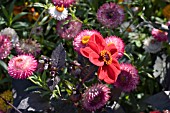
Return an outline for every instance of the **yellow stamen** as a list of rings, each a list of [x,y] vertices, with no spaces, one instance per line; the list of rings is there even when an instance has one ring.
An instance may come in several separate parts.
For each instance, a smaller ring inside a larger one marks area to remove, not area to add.
[[[112,63],[112,57],[110,52],[106,50],[102,50],[100,54],[102,58],[106,65],[107,64],[108,65]]]
[[[61,7],[57,6],[56,5],[56,10],[60,12],[63,12],[64,10],[64,6],[62,5]]]
[[[90,38],[90,36],[83,36],[82,38],[82,42],[83,44],[87,44]]]

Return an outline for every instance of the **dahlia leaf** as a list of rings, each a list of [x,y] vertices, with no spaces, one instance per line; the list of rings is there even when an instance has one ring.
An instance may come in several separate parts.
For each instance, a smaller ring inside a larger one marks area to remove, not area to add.
[[[57,67],[59,69],[63,68],[65,66],[66,52],[62,44],[60,43],[55,49],[55,51],[54,49],[51,56],[53,65]]]

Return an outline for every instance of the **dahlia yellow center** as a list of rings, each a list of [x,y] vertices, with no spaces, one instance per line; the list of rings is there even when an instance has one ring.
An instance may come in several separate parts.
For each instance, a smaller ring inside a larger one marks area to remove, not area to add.
[[[112,56],[110,52],[106,50],[102,50],[100,53],[100,55],[102,58],[102,59],[105,63],[106,64],[108,65],[112,63]]]
[[[90,38],[90,36],[83,36],[82,38],[82,42],[83,44],[87,44]]]
[[[63,12],[64,10],[64,6],[62,5],[61,7],[57,6],[56,5],[56,10],[60,12]]]

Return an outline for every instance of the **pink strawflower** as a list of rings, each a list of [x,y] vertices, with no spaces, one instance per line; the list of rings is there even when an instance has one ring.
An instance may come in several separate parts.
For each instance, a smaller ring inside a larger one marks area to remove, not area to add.
[[[107,45],[114,44],[116,47],[118,51],[118,55],[117,58],[120,59],[124,54],[125,49],[124,51],[124,49],[125,45],[122,39],[116,36],[112,36],[105,38],[105,40]]]
[[[64,7],[68,7],[77,1],[75,0],[52,0],[53,4],[56,6],[60,6],[64,5]]]
[[[137,86],[139,82],[139,77],[137,69],[132,65],[127,63],[122,63],[121,65],[120,63],[121,72],[119,76],[118,77],[117,81],[114,83],[115,87],[122,89],[122,91],[127,92],[129,92],[135,89],[136,89]]]
[[[167,34],[168,36],[168,33],[158,29],[153,28],[151,33],[153,37],[157,40],[162,42],[163,41],[167,41],[168,39]]]
[[[71,16],[70,16],[66,19],[58,22],[56,26],[57,32],[61,38],[67,39],[68,40],[73,38],[81,31],[82,23],[81,22],[77,20],[73,20]]]
[[[11,59],[8,64],[8,72],[10,76],[16,79],[23,79],[27,78],[32,75],[35,70],[36,70],[37,66],[37,62],[33,56],[31,55],[18,55],[20,56],[16,56]]]
[[[12,44],[8,36],[6,35],[1,35],[0,33],[0,59],[4,59],[5,58],[9,55],[12,48]]]
[[[168,27],[170,25],[170,21],[169,20],[166,24]]]
[[[111,3],[106,3],[101,6],[98,10],[97,13],[97,18],[100,23],[105,26],[109,28],[115,28],[117,27],[123,22],[124,18],[124,11],[120,6],[115,3],[109,2]]]
[[[101,108],[102,107],[106,104],[110,97],[109,95],[110,91],[110,90],[106,85],[102,84],[96,84],[94,85],[89,88],[84,92],[83,97],[82,103],[84,108],[89,111],[94,111]]]
[[[157,110],[155,111],[151,111],[148,113],[163,113]]]
[[[75,50],[79,53],[80,52],[80,48],[82,48],[86,47],[87,44],[90,38],[93,34],[98,34],[99,35],[101,34],[97,31],[93,30],[85,30],[81,31],[74,39],[73,44]]]

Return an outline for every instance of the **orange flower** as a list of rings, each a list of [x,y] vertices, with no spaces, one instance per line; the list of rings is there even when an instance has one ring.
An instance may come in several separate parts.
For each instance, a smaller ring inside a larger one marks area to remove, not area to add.
[[[14,6],[13,12],[15,16],[16,15],[22,12],[23,8],[22,6]]]
[[[163,13],[164,17],[168,18],[169,20],[170,18],[170,4],[166,6],[163,8]]]

